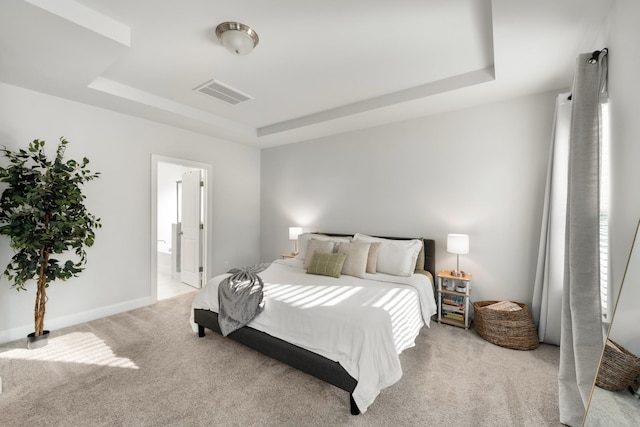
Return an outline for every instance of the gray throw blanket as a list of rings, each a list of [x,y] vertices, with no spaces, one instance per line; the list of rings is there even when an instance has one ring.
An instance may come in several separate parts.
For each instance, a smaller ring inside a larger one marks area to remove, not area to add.
[[[235,268],[229,271],[231,275],[220,283],[218,288],[219,306],[218,321],[223,337],[248,324],[262,309],[263,305],[263,281],[257,274],[267,268],[271,264],[267,263],[263,263],[251,267]]]

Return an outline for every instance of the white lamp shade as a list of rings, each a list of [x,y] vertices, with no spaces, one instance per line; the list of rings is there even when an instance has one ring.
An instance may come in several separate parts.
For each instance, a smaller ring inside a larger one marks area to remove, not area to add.
[[[252,51],[254,47],[254,42],[252,38],[246,33],[238,30],[227,30],[222,34],[220,38],[223,45],[231,52],[238,55],[245,55]]]
[[[447,234],[447,252],[457,254],[469,254],[469,236],[464,234]]]
[[[297,240],[299,235],[302,234],[302,228],[300,227],[289,227],[289,240]]]

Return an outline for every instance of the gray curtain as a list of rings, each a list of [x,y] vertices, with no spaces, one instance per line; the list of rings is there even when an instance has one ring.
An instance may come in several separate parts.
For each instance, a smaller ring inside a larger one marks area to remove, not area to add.
[[[551,344],[560,345],[561,327],[561,315],[564,272],[565,234],[568,178],[569,137],[570,131],[572,102],[569,92],[559,94],[557,98],[547,176],[544,207],[537,267],[532,305],[532,314],[538,330],[539,340]]]
[[[559,382],[560,422],[572,426],[581,425],[603,347],[599,287],[599,207],[600,124],[601,104],[606,97],[607,51],[603,50],[598,54],[583,54],[578,56],[572,94],[573,105],[571,119],[567,201],[564,282],[562,304]]]

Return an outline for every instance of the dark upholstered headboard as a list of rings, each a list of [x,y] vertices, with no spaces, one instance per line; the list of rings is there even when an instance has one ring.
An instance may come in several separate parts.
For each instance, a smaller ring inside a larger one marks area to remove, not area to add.
[[[435,267],[436,263],[435,240],[431,239],[426,239],[422,238],[425,251],[425,259],[424,270],[429,271],[431,274],[434,281],[436,277],[436,271]],[[352,234],[330,233],[318,232],[315,234],[322,234],[331,236],[344,237],[352,237]],[[417,238],[392,237],[382,236],[373,236],[376,237],[395,240],[412,240]]]

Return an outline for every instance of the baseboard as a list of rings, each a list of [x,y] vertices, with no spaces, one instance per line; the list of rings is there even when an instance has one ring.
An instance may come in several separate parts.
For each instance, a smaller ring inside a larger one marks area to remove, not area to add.
[[[46,329],[51,331],[116,314],[132,310],[152,304],[151,297],[146,297],[120,303],[93,309],[69,315],[51,318],[47,317],[45,320]],[[0,344],[9,342],[25,338],[29,333],[33,332],[33,324],[30,324],[8,330],[0,331]]]

